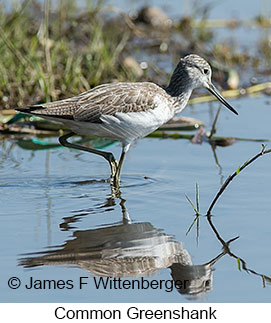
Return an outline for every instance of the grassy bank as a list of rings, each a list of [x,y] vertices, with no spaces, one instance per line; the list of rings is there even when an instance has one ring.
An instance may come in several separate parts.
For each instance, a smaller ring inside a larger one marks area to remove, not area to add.
[[[249,22],[227,21],[212,21],[208,19],[210,8],[206,9],[202,8],[190,17],[184,16],[175,21],[170,20],[163,12],[140,11],[133,16],[129,16],[118,9],[108,5],[102,0],[85,0],[80,8],[77,0],[61,0],[55,1],[45,0],[38,3],[34,0],[25,0],[19,5],[15,5],[7,10],[0,3],[0,109],[12,109],[18,106],[66,98],[84,91],[102,83],[117,81],[137,81],[141,80],[152,81],[164,85],[168,82],[169,75],[180,57],[188,53],[198,53],[210,61],[214,71],[214,79],[224,89],[229,88],[234,90],[252,85],[246,74],[250,74],[254,84],[259,82],[256,76],[259,71],[261,84],[269,80],[264,76],[270,69],[270,38],[268,34],[270,19],[256,19]],[[251,56],[235,44],[216,39],[216,28],[224,28],[255,27],[263,29],[263,36],[256,48],[255,55]],[[239,84],[242,80],[242,72],[246,73],[245,83]]]
[[[58,99],[82,92],[98,84],[116,79],[121,80],[130,77],[119,65],[119,58],[129,38],[129,31],[122,33],[111,33],[106,27],[103,17],[99,14],[101,2],[88,1],[85,10],[79,10],[74,0],[53,2],[58,5],[53,10],[50,6],[50,1],[46,0],[44,8],[36,2],[26,1],[19,8],[13,7],[9,13],[1,7],[0,20],[0,55],[1,59],[0,70],[0,107],[11,108],[20,105]]]

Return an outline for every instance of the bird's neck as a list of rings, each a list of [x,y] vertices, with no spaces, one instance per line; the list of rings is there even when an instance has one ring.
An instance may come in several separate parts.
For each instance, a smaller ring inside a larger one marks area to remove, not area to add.
[[[182,68],[182,62],[180,61],[178,65],[175,69],[172,76],[169,84],[165,89],[168,94],[172,97],[174,101],[174,105],[175,113],[182,111],[185,107],[191,95],[193,88],[193,86],[190,79],[187,74],[184,68]]]
[[[190,97],[192,92],[192,88],[188,86],[178,86],[177,88],[173,82],[173,87],[172,84],[172,79],[168,87],[166,88],[165,89],[168,94],[172,97],[174,101],[173,105],[174,107],[175,113],[181,112],[185,107]],[[181,83],[177,84],[178,85]]]

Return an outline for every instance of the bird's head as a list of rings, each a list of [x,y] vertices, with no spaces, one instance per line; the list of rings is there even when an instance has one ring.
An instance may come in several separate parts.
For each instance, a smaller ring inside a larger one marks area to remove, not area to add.
[[[222,96],[212,83],[211,79],[212,75],[212,71],[210,66],[208,62],[201,57],[194,54],[190,54],[181,59],[174,72],[172,77],[171,84],[175,88],[178,82],[179,87],[181,84],[180,92],[184,90],[182,87],[189,87],[191,91],[196,88],[203,87],[213,94],[216,98],[230,110],[234,113],[238,114],[237,112]]]

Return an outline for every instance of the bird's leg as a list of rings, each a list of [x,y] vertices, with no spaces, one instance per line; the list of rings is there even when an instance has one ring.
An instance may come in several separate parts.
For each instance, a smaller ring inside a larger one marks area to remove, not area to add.
[[[123,162],[125,156],[125,152],[123,151],[122,151],[120,159],[118,163],[118,166],[116,171],[114,181],[115,179],[116,184],[118,183],[119,186],[120,180],[120,175]]]
[[[117,186],[118,188],[120,185],[120,176],[121,170],[126,153],[128,150],[130,146],[130,144],[123,144],[122,148],[122,152],[119,160],[115,175],[113,179],[113,185]]]
[[[68,142],[67,139],[71,137],[76,134],[74,132],[71,132],[60,137],[59,136],[59,140],[60,144],[66,147],[72,148],[85,151],[102,156],[103,157],[109,162],[111,170],[111,181],[113,181],[116,176],[116,175],[118,168],[118,163],[112,153],[98,150],[91,148],[83,146],[73,143]]]

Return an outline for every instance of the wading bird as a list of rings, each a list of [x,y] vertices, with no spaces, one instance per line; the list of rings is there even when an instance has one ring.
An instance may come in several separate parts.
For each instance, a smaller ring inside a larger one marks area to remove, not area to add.
[[[17,109],[18,111],[52,120],[65,125],[73,131],[58,138],[60,143],[64,146],[90,152],[102,156],[109,162],[111,169],[111,182],[113,186],[118,187],[120,183],[120,174],[123,161],[132,141],[146,136],[168,121],[177,113],[182,111],[185,107],[193,90],[199,87],[204,87],[229,109],[236,114],[236,110],[225,100],[211,82],[211,67],[204,59],[197,55],[192,54],[181,58],[174,71],[168,86],[164,88],[151,82],[126,83],[122,82],[101,85],[74,97],[54,102],[35,105]],[[122,153],[118,162],[112,153],[86,147],[73,143],[68,142],[67,139],[76,134],[109,138],[120,141],[122,145]]]

